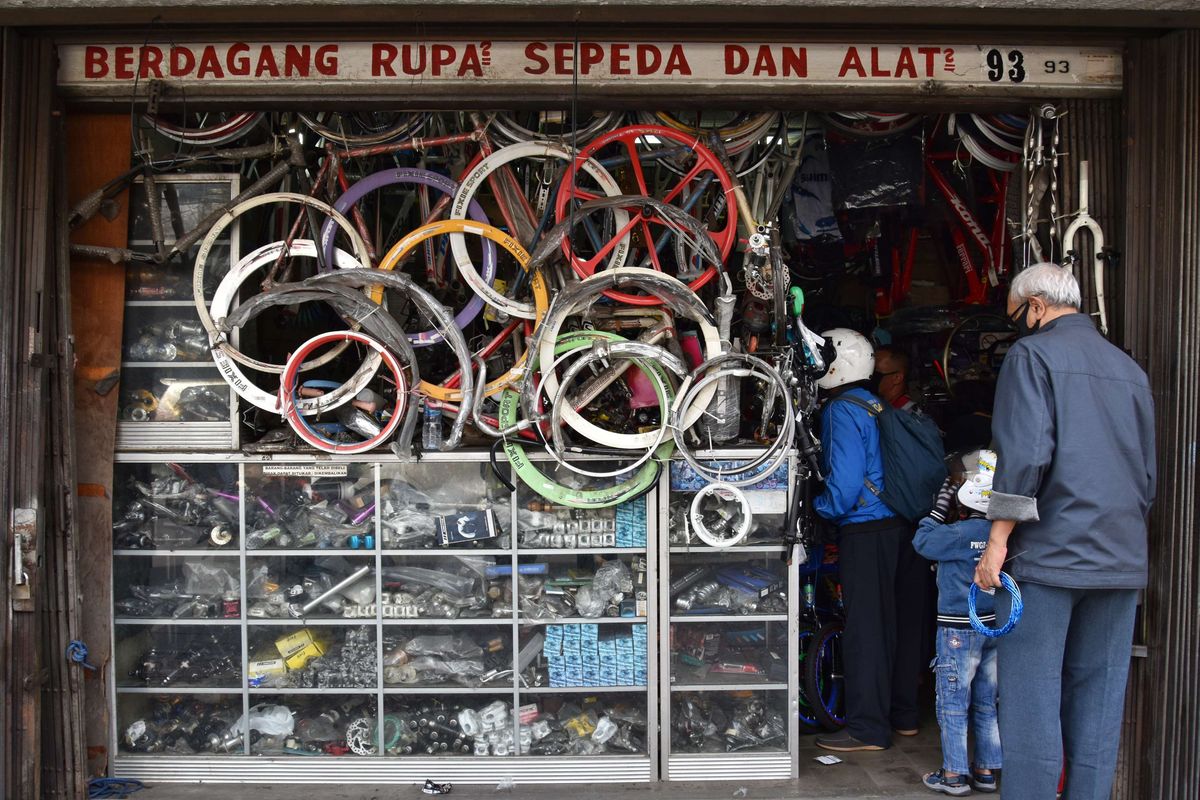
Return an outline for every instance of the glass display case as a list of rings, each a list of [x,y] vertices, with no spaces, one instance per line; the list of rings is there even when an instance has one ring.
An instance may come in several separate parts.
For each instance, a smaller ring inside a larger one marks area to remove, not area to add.
[[[504,774],[519,782],[577,779],[583,769],[603,782],[657,779],[659,706],[657,697],[658,573],[656,490],[623,506],[592,513],[559,507],[521,489],[512,494],[493,473],[485,453],[429,456],[418,463],[212,454],[181,465],[149,454],[118,454],[114,484],[114,692],[117,699],[113,735],[121,774],[199,776],[215,769],[260,780],[278,766],[292,776],[334,762],[374,780],[468,779],[484,764],[503,758]]]
[[[795,466],[790,460],[773,474],[741,491],[744,501],[735,493],[707,519],[698,492],[706,485],[684,461],[672,462],[669,474],[660,478],[660,517],[669,520],[669,534],[660,540],[659,608],[666,625],[658,654],[661,665],[660,705],[666,717],[662,726],[663,778],[670,780],[721,780],[787,778],[796,776],[797,715],[799,692],[797,634],[798,594],[797,565],[787,564],[782,534],[790,502],[790,475]],[[728,546],[715,546],[697,534],[696,526],[726,524],[734,533]],[[735,452],[706,464],[711,469],[724,468],[735,474],[740,463]]]
[[[125,312],[116,447],[118,451],[179,451],[227,450],[238,447],[234,397],[209,355],[207,335],[200,323],[193,298],[192,269],[198,247],[162,263],[149,259],[130,262],[126,272]],[[155,257],[179,236],[195,227],[203,218],[238,194],[241,179],[237,173],[157,175],[162,224],[163,242],[156,242],[149,214],[148,197],[142,182],[135,182],[130,195],[129,250]],[[238,225],[235,221],[214,246],[205,266],[205,296],[211,298],[220,279],[239,258]]]

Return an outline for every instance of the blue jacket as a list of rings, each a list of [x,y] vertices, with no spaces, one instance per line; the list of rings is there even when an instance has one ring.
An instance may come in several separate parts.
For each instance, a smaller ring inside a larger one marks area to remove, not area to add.
[[[1147,376],[1131,358],[1103,338],[1087,315],[1071,314],[1052,321],[1035,334],[1021,339],[1008,351],[999,374],[993,424],[998,461],[988,518],[1019,522],[1007,547],[1010,559],[1007,571],[1017,580],[1067,588],[1135,589],[1147,585],[1147,516],[1155,494],[1156,475],[1153,400]]]
[[[825,490],[814,500],[813,507],[819,515],[841,526],[890,518],[896,515],[866,487],[864,478],[869,478],[882,491],[884,487],[883,465],[878,424],[866,410],[850,402],[834,402],[831,398],[822,409],[822,467],[826,475]],[[844,392],[880,405],[880,400],[864,388],[855,387]]]
[[[931,517],[926,517],[920,522],[912,544],[920,555],[937,563],[938,607],[938,625],[965,628],[970,627],[968,612],[968,596],[969,588],[974,579],[975,566],[987,544],[991,525],[987,519],[973,518],[946,524],[940,523]],[[994,622],[992,596],[981,592],[977,596],[977,612],[983,622]]]

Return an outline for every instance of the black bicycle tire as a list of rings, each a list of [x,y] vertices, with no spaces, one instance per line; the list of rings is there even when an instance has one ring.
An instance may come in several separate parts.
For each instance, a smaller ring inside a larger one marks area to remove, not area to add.
[[[820,661],[819,656],[823,643],[836,636],[840,637],[844,630],[844,622],[836,620],[824,624],[810,643],[809,653],[806,658],[804,679],[807,696],[811,698],[822,698],[821,689]],[[818,720],[827,731],[834,732],[845,728],[845,722],[837,720],[828,710],[823,700],[811,706]]]
[[[818,733],[824,730],[814,712],[811,712],[812,707],[803,678],[807,661],[809,646],[818,633],[820,628],[813,624],[802,624],[797,637],[797,644],[800,662],[801,685],[799,686],[798,709],[797,714],[800,735],[810,735]],[[805,713],[806,708],[810,710],[811,714]]]

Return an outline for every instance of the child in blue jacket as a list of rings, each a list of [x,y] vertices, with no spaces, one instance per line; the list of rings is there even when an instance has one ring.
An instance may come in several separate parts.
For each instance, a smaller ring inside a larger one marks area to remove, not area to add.
[[[976,564],[986,546],[991,526],[986,517],[997,454],[986,449],[963,456],[960,478],[948,477],[939,494],[933,510],[921,521],[913,542],[916,551],[926,558],[937,562],[938,608],[937,656],[935,662],[937,698],[936,713],[941,733],[943,768],[924,776],[924,785],[933,791],[958,796],[970,794],[972,789],[989,793],[998,790],[994,771],[1001,768],[1002,753],[996,710],[996,640],[979,634],[970,625],[967,599]],[[988,625],[994,620],[991,596],[980,594],[977,599],[977,614]],[[974,733],[974,760],[968,761],[967,746],[968,722]]]

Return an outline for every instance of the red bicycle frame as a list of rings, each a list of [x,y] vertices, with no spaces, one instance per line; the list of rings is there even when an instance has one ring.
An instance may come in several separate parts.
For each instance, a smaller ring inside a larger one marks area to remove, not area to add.
[[[938,165],[939,162],[958,161],[959,152],[941,152],[932,150],[931,140],[926,140],[925,170],[946,202],[958,224],[951,226],[950,232],[957,257],[966,281],[967,291],[964,300],[970,304],[986,303],[988,288],[998,286],[1000,275],[1008,273],[1011,256],[1007,241],[1005,204],[1010,174],[987,170],[991,194],[979,198],[980,205],[991,205],[996,209],[990,223],[988,233],[953,187]],[[977,269],[968,244],[973,244],[983,259],[985,270]]]

